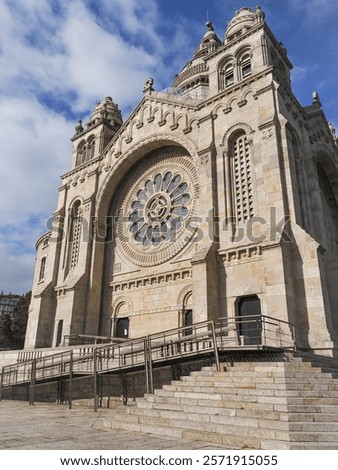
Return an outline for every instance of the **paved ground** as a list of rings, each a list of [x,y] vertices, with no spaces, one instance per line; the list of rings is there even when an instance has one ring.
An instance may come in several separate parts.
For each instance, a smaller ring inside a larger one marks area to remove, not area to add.
[[[0,404],[0,449],[67,450],[127,450],[138,450],[147,449],[154,450],[169,449],[186,450],[201,449],[217,449],[206,443],[187,440],[179,440],[164,436],[158,437],[154,435],[123,431],[119,432],[93,428],[95,422],[111,410],[103,409],[95,413],[92,409],[82,407],[69,410],[67,406],[54,404],[40,404],[30,405],[26,402],[2,400]]]

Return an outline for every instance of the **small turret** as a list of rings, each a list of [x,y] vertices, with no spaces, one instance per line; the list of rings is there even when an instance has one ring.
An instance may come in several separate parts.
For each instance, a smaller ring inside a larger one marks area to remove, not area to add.
[[[73,168],[95,158],[100,154],[122,125],[123,123],[121,112],[117,104],[114,103],[111,97],[106,97],[103,101],[98,103],[95,107],[91,115],[89,122],[83,127],[81,119],[75,128],[75,134],[72,139],[73,145]]]

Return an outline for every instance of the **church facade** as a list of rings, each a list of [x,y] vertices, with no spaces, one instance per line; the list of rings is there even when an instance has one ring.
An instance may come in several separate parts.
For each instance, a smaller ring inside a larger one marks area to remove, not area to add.
[[[278,42],[266,23],[264,13],[257,7],[240,9],[229,22],[223,39],[217,36],[211,23],[191,59],[175,77],[172,89],[157,93],[152,78],[146,81],[142,100],[124,123],[117,105],[109,96],[95,107],[88,124],[79,123],[72,139],[73,149],[71,169],[62,178],[57,207],[49,230],[37,242],[36,266],[25,348],[59,346],[65,336],[80,334],[134,338],[201,321],[240,317],[249,314],[262,315],[293,323],[297,348],[332,354],[338,347],[338,148],[335,136],[322,111],[318,94],[314,93],[312,105],[302,107],[292,92],[290,78],[291,63],[282,44]]]

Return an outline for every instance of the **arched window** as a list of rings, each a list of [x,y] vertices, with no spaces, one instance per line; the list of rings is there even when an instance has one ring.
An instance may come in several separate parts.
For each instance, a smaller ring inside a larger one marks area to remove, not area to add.
[[[87,158],[87,160],[94,158],[95,152],[95,140],[93,137],[92,139],[88,141]]]
[[[250,53],[245,53],[241,58],[240,62],[241,70],[241,77],[244,78],[252,73],[252,71],[251,58]]]
[[[124,338],[128,338],[129,336],[130,318],[129,320],[130,306],[126,301],[121,301],[117,306],[112,320],[111,335],[117,337]]]
[[[234,82],[234,68],[232,63],[229,63],[225,66],[224,71],[224,79],[225,87],[227,87],[233,84]]]
[[[95,137],[91,136],[87,141],[83,141],[79,144],[78,148],[77,157],[77,164],[80,165],[84,163],[93,158],[94,158],[95,154]]]
[[[77,160],[77,164],[80,165],[82,164],[86,161],[87,157],[87,146],[86,142],[83,142],[79,144],[78,149]]]
[[[42,281],[44,279],[45,275],[46,261],[46,257],[43,257],[41,260],[40,264],[39,281]]]

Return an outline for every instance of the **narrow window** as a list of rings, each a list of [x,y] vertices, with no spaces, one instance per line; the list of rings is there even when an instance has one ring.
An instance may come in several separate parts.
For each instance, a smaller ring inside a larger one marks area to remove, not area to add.
[[[184,312],[184,316],[183,320],[184,324],[184,327],[191,327],[193,323],[193,313],[192,309],[189,309]],[[191,328],[186,328],[184,331],[184,335],[187,336],[191,335],[193,333],[193,329]]]
[[[87,146],[85,143],[81,143],[78,148],[77,163],[79,165],[83,164],[86,161],[87,157]]]
[[[44,279],[45,275],[46,261],[46,257],[44,257],[41,259],[40,268],[39,277],[39,281],[42,281]]]
[[[93,139],[89,142],[88,147],[88,159],[90,159],[94,158],[95,152],[95,139]]]
[[[81,205],[78,200],[74,205],[71,212],[71,219],[70,223],[71,225],[70,229],[69,248],[68,269],[74,269],[78,262],[79,255],[81,234],[82,220],[82,212]]]
[[[59,320],[58,323],[57,328],[56,343],[55,345],[56,347],[60,345],[62,340],[63,324],[63,320]]]
[[[254,216],[254,212],[253,197],[251,167],[250,145],[248,141],[247,137],[244,133],[238,135],[232,142],[232,164],[233,196],[233,213],[236,218],[236,223],[242,223]]]
[[[234,82],[234,71],[233,66],[232,64],[228,64],[225,68],[224,72],[225,80],[225,86],[227,87],[233,84]]]
[[[252,70],[251,63],[251,58],[249,53],[245,54],[244,54],[241,60],[241,70],[242,78],[243,78],[251,74]]]

